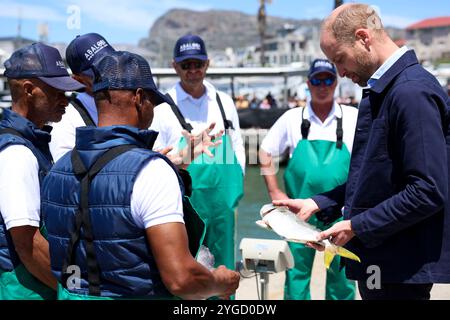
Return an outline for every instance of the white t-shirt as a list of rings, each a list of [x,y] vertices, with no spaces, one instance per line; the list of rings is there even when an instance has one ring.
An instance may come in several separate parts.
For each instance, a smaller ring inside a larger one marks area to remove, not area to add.
[[[156,158],[149,161],[142,169],[137,176],[133,188],[131,199],[131,213],[137,225],[142,228],[146,229],[153,226],[173,222],[177,222],[184,223],[183,216],[182,197],[177,177],[171,167],[162,159]]]
[[[86,126],[81,116],[72,104],[70,104],[65,108],[65,113],[62,118],[60,122],[50,124],[53,128],[51,132],[51,140],[49,144],[51,154],[55,162],[60,158],[66,153],[74,148],[75,144],[75,135],[77,127]]]
[[[177,105],[186,121],[192,125],[193,129],[192,133],[198,133],[207,128],[213,122],[217,123],[211,134],[215,134],[219,131],[224,129],[223,119],[216,98],[216,90],[209,82],[203,81],[206,88],[206,96],[202,99],[194,99],[184,91],[179,83],[168,92]],[[178,145],[182,135],[182,127],[175,115],[168,104],[164,103],[154,108],[154,117],[150,129],[160,132],[155,143],[154,150],[159,150],[169,146],[173,146],[172,154],[178,151]],[[230,134],[232,146],[243,172],[245,172],[245,150],[240,130],[239,120],[236,108],[232,99],[226,94],[219,91],[219,95],[222,103],[226,118],[233,123],[234,130],[230,130]]]
[[[3,149],[0,153],[0,210],[7,229],[20,226],[30,226],[39,227],[40,219],[40,190],[38,172],[39,168],[37,160],[30,149],[22,145],[13,145]],[[143,228],[148,228],[155,225],[172,222],[184,223],[181,193],[176,175],[167,163],[161,159],[154,159],[145,165],[136,178],[131,199],[131,213],[137,225]]]
[[[7,147],[0,152],[0,211],[8,231],[11,227],[28,226],[39,227],[40,217],[40,199],[39,168],[37,159],[29,148],[22,145],[12,145]]]
[[[73,149],[75,145],[75,136],[77,127],[81,127],[86,125],[79,113],[71,103],[66,108],[63,116],[60,122],[50,124],[53,128],[51,132],[51,140],[49,144],[51,154],[55,162],[67,152]],[[97,117],[94,98],[85,93],[79,93],[78,98],[82,101],[92,118],[96,121]]]
[[[295,108],[285,112],[275,123],[268,132],[261,145],[262,149],[273,156],[278,156],[285,152],[288,148],[290,158],[298,143],[302,139],[301,130],[302,116],[303,108]],[[342,116],[339,104],[335,103],[327,118],[323,123],[314,113],[309,102],[304,110],[304,119],[308,119],[311,124],[308,136],[308,140],[317,140],[336,141],[336,133],[337,123],[336,118]],[[343,141],[351,154],[354,137],[358,112],[357,108],[341,105],[343,115],[342,119],[343,131]]]

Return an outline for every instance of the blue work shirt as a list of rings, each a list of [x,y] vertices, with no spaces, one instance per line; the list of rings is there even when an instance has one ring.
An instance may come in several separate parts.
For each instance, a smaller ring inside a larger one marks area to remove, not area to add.
[[[85,108],[88,113],[95,124],[98,125],[98,114],[94,98],[90,95],[84,92],[77,94],[76,99],[78,99]]]
[[[382,283],[450,283],[450,226],[449,193],[450,141],[449,121],[450,115],[450,100],[434,76],[421,67],[413,51],[407,51],[369,89],[364,89],[360,105],[349,174],[347,183],[329,192],[313,197],[320,209],[344,205],[344,219],[350,219],[355,236],[345,246],[361,258],[362,263],[346,260],[346,270],[348,278],[363,281],[372,275],[369,268],[372,264],[379,267]]]

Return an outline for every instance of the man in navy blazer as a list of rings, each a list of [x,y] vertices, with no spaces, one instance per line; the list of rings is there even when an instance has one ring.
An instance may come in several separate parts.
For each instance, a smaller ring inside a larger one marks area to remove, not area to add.
[[[450,99],[436,79],[419,65],[416,54],[405,47],[399,48],[389,37],[385,31],[378,15],[370,6],[361,4],[347,4],[338,8],[325,20],[321,35],[321,48],[338,69],[340,76],[349,78],[363,87],[363,96],[360,104],[349,174],[347,183],[325,193],[306,199],[274,201],[275,205],[286,205],[305,220],[315,213],[320,220],[331,221],[334,217],[327,212],[341,212],[330,208],[343,208],[344,220],[321,233],[319,240],[328,238],[337,245],[344,246],[361,257],[361,263],[345,260],[347,277],[357,281],[362,299],[429,299],[433,283],[450,283],[450,212],[449,203]],[[321,249],[316,244],[309,246]]]

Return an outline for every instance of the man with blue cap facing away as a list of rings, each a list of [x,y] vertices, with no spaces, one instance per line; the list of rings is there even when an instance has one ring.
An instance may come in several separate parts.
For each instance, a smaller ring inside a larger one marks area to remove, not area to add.
[[[279,118],[269,131],[261,145],[260,155],[262,172],[272,201],[308,197],[319,192],[327,191],[347,180],[350,157],[357,118],[357,109],[347,106],[337,104],[334,99],[335,90],[337,85],[337,73],[334,65],[325,59],[316,59],[311,65],[308,75],[307,84],[311,94],[311,99],[305,108],[296,108],[288,111]],[[286,272],[285,289],[285,299],[296,300],[303,300],[310,299],[310,290],[311,272],[316,251],[301,244],[288,242],[295,260],[295,267]],[[326,299],[335,300],[354,299],[355,293],[355,284],[346,279],[345,272],[339,268],[339,259],[335,259],[326,274]],[[272,159],[282,154],[289,149],[290,160],[284,174],[286,194],[279,187]],[[308,222],[323,230],[326,228],[326,224],[313,217]]]
[[[167,101],[166,97],[157,90],[147,61],[139,55],[117,50],[102,58],[95,66],[96,75],[93,90],[99,118],[98,127],[89,126],[77,128],[75,149],[57,161],[43,183],[42,206],[45,222],[48,230],[52,270],[59,282],[58,295],[59,299],[167,299],[176,296],[186,299],[201,299],[215,295],[226,297],[234,293],[239,283],[239,274],[222,266],[210,271],[194,259],[202,239],[189,237],[187,233],[189,217],[183,214],[183,200],[184,186],[177,170],[166,157],[159,153],[151,151],[158,132],[146,130],[151,124],[154,106]],[[71,281],[72,265],[78,266],[81,277],[79,283]],[[192,224],[201,230],[203,225]]]
[[[245,151],[242,140],[237,112],[233,100],[226,94],[215,89],[213,85],[205,80],[209,62],[204,42],[199,36],[190,34],[179,38],[174,47],[173,66],[181,80],[168,93],[171,99],[170,104],[164,104],[155,109],[155,117],[151,128],[160,133],[155,144],[158,148],[170,146],[174,148],[173,152],[182,148],[185,143],[185,139],[182,134],[183,130],[194,133],[209,128],[211,124],[215,123],[214,133],[220,133],[222,144],[211,151],[215,157],[209,157],[203,154],[192,162],[187,168],[192,177],[193,192],[191,198],[194,207],[205,222],[207,227],[205,243],[215,257],[216,265],[224,264],[229,268],[234,268],[235,262],[234,242],[235,228],[235,210],[243,194],[243,177],[245,166]]]
[[[73,39],[66,49],[66,60],[72,72],[72,77],[86,86],[85,92],[72,96],[70,103],[66,110],[66,113],[60,122],[53,124],[52,137],[50,144],[50,150],[55,161],[75,146],[75,129],[80,126],[97,125],[98,120],[97,111],[92,91],[93,77],[92,64],[105,55],[115,51],[105,38],[96,33],[88,33],[77,37]]]
[[[12,99],[12,109],[3,109],[0,125],[0,284],[0,300],[13,299],[51,299],[55,297],[56,281],[51,273],[48,246],[40,213],[40,186],[43,178],[51,167],[53,161],[48,146],[50,140],[49,127],[44,126],[48,122],[60,121],[68,102],[64,92],[84,89],[83,85],[70,77],[57,49],[40,43],[36,43],[16,50],[4,64],[6,77],[10,88]]]

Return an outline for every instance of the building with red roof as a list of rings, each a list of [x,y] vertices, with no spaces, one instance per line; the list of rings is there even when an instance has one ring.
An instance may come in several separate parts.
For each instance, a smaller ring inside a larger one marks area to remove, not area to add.
[[[406,28],[408,31],[411,30],[427,29],[442,28],[449,27],[450,25],[450,16],[446,17],[438,17],[426,19],[418,22],[411,25]]]
[[[406,35],[407,45],[415,50],[420,60],[433,61],[443,58],[450,58],[450,16],[446,16],[442,17],[436,17],[423,20],[406,27]]]

